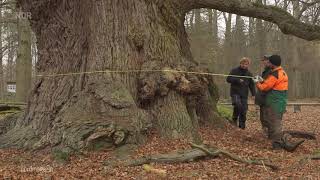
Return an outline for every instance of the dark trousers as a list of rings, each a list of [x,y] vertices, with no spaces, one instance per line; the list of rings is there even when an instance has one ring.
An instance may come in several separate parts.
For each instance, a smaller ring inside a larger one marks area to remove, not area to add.
[[[267,106],[265,109],[264,117],[268,124],[268,133],[273,143],[276,142],[281,142],[282,136],[283,136],[282,127],[282,119],[283,115],[284,114],[275,112],[272,108]]]
[[[265,116],[266,116],[266,108],[267,110],[266,106],[262,105],[261,107],[260,105],[260,120],[262,127],[263,130],[265,131],[269,129],[269,125],[267,120]]]
[[[247,97],[242,97],[239,95],[232,95],[232,103],[234,107],[233,110],[233,122],[236,123],[239,119],[239,126],[240,128],[245,129],[246,117],[248,106]]]

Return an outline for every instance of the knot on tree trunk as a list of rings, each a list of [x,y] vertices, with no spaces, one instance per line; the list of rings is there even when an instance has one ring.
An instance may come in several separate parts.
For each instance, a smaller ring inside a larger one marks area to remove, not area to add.
[[[139,51],[141,51],[143,48],[145,41],[146,37],[145,33],[141,27],[143,26],[139,25],[133,25],[133,26],[129,31],[128,36],[127,36],[129,41],[131,45],[131,47],[135,48]]]
[[[187,96],[204,94],[208,89],[209,82],[208,78],[202,75],[199,75],[195,73],[187,73],[189,68],[183,67],[172,68],[168,67],[163,67],[159,73],[143,73],[139,80],[139,84],[138,97],[141,104],[148,104],[155,100],[158,97],[162,97],[168,95],[169,91],[172,90],[178,92],[179,94]],[[190,71],[193,69],[189,70]]]
[[[206,75],[200,74],[208,71],[203,71],[200,69],[193,68],[192,66],[187,67],[185,66],[177,66],[174,68],[166,67],[164,66],[159,72],[159,65],[151,67],[157,67],[157,73],[142,73],[140,76],[138,90],[138,99],[141,107],[145,108],[161,109],[169,107],[164,107],[162,99],[168,99],[168,101],[173,101],[175,94],[181,97],[184,104],[181,108],[187,110],[181,116],[186,118],[193,122],[193,123],[196,128],[198,120],[212,123],[217,127],[223,127],[224,123],[224,120],[220,118],[218,114],[214,112],[216,108],[216,87],[212,81],[212,78]],[[159,126],[164,126],[162,120],[160,121]],[[169,108],[174,112],[175,107]],[[151,69],[149,68],[143,67],[143,69]],[[168,118],[166,114],[165,117],[160,118]]]

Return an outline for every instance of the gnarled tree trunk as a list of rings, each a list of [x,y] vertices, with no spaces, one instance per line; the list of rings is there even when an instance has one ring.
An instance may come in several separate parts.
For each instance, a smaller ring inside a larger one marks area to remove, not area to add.
[[[1,137],[2,146],[21,146],[29,148],[38,148],[61,145],[76,148],[82,148],[100,142],[111,144],[132,143],[137,142],[145,130],[152,126],[158,127],[162,135],[168,137],[196,136],[194,127],[197,123],[197,116],[203,119],[214,117],[207,86],[208,82],[206,78],[193,75],[188,75],[166,72],[139,73],[110,73],[71,75],[48,77],[37,77],[36,84],[32,92],[25,115],[18,120],[14,128]],[[31,11],[32,15],[31,25],[36,35],[39,52],[39,60],[37,67],[37,74],[60,74],[74,72],[88,72],[102,70],[150,70],[173,69],[198,71],[192,58],[183,22],[185,14],[179,11],[179,5],[171,1],[131,0],[120,0],[90,1],[86,0],[68,1],[26,1],[20,0],[20,5],[27,11]]]

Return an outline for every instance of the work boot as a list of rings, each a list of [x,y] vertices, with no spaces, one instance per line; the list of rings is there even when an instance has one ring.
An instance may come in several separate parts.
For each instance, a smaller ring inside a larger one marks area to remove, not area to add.
[[[286,133],[286,134],[283,135],[282,138],[281,138],[284,144],[283,147],[286,151],[291,152],[296,151],[294,150],[306,140],[301,140],[295,143],[290,143],[290,140],[288,140],[292,138],[291,135]]]
[[[245,129],[245,123],[243,122],[239,122],[239,128],[244,129]]]
[[[239,128],[244,129],[245,129],[246,125],[246,116],[244,115],[240,115],[239,120]]]
[[[291,152],[295,151],[298,146],[302,144],[305,140],[300,140],[300,141],[293,143],[289,143],[288,141],[284,142],[284,146],[283,147],[286,151]]]
[[[275,141],[273,142],[272,143],[272,148],[273,150],[277,150],[284,149],[284,143],[283,142]]]

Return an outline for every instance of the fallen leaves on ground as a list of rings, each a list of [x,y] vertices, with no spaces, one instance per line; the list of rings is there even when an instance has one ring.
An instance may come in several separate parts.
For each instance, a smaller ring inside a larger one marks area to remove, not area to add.
[[[319,151],[320,127],[320,107],[302,107],[302,112],[294,113],[289,106],[283,122],[284,130],[298,130],[302,131],[315,132],[318,140],[308,140],[303,144],[293,153],[291,153],[281,150],[276,151],[271,149],[271,143],[266,138],[262,132],[260,123],[253,108],[249,115],[246,130],[241,130],[229,124],[226,129],[220,129],[216,130],[209,126],[205,126],[200,129],[201,135],[205,143],[227,150],[244,158],[252,158],[268,160],[282,168],[278,171],[272,171],[271,169],[261,166],[247,165],[222,157],[211,159],[207,159],[196,162],[173,164],[151,164],[152,169],[165,172],[165,177],[151,171],[146,171],[143,166],[131,167],[123,167],[109,168],[103,165],[104,161],[112,160],[114,156],[114,152],[106,150],[101,152],[85,152],[71,157],[69,162],[65,164],[59,163],[54,161],[50,153],[44,151],[35,153],[16,150],[0,150],[0,178],[27,179],[59,179],[63,178],[70,179],[86,179],[90,178],[101,179],[303,179],[320,179],[320,160],[311,160],[299,161],[302,157]],[[132,157],[140,157],[146,155],[171,152],[190,148],[187,140],[165,140],[160,138],[157,134],[153,132],[147,142],[142,146],[135,150]]]

